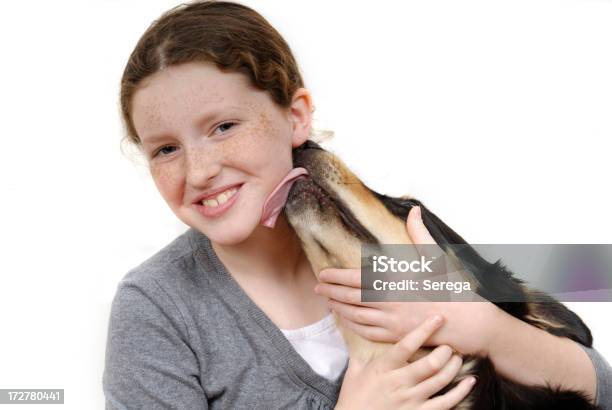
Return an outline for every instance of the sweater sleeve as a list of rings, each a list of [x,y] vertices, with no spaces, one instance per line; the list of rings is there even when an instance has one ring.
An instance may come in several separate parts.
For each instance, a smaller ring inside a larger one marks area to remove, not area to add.
[[[597,350],[580,345],[590,358],[593,364],[596,374],[597,383],[596,392],[596,400],[595,404],[599,406],[601,410],[612,410],[612,369],[609,363],[605,359]]]
[[[188,342],[188,332],[179,310],[167,294],[153,280],[151,285],[143,286],[123,281],[119,284],[112,304],[108,330],[103,381],[106,409],[208,409],[207,398],[200,382],[200,374],[198,360]]]

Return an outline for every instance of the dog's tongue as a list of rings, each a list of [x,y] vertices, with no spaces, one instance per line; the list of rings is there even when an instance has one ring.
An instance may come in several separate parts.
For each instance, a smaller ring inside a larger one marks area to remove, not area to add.
[[[289,191],[294,182],[300,178],[304,178],[308,173],[306,169],[301,167],[293,169],[288,173],[267,198],[264,204],[261,221],[262,225],[270,228],[274,228],[278,216],[286,203]]]

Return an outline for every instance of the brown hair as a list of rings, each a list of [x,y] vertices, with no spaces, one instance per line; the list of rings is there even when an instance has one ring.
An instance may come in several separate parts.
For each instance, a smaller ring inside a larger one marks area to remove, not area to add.
[[[278,32],[257,12],[242,4],[226,1],[205,0],[181,4],[167,11],[151,24],[139,40],[128,61],[121,80],[120,99],[122,120],[126,129],[127,137],[133,144],[140,145],[140,139],[136,132],[132,119],[131,100],[139,85],[145,78],[169,66],[196,61],[211,62],[223,70],[239,71],[247,75],[254,86],[270,93],[274,101],[282,107],[288,108],[296,90],[304,85],[297,65],[289,46]]]

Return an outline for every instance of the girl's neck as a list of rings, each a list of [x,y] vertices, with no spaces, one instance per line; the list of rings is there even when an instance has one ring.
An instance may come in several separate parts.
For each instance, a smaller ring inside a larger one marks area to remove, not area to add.
[[[305,268],[309,266],[304,254],[298,237],[293,229],[288,223],[283,212],[279,215],[274,228],[268,228],[262,225],[258,225],[251,235],[241,243],[229,246],[220,245],[212,243],[213,248],[220,259],[233,275],[241,275],[258,276],[281,281],[291,280],[303,273]]]

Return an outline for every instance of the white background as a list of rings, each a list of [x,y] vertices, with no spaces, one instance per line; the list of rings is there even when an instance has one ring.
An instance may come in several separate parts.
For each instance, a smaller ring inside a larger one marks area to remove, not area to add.
[[[612,130],[612,2],[583,0],[458,1],[294,2],[280,1],[244,1],[264,15],[284,36],[294,52],[316,105],[316,127],[335,130],[336,136],[326,147],[340,155],[373,189],[390,195],[413,194],[471,243],[612,243],[610,176],[610,141]],[[0,388],[65,388],[67,409],[103,409],[102,376],[109,308],[119,280],[126,272],[156,252],[186,229],[164,204],[141,161],[120,152],[121,129],[118,104],[119,80],[130,52],[147,26],[165,10],[179,3],[172,1],[7,2],[1,7],[0,132],[4,149],[0,164],[2,183],[0,285]],[[604,327],[610,316],[610,304],[571,304],[592,329],[599,352],[612,359],[612,333]]]

